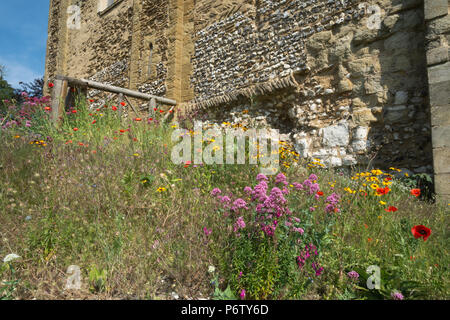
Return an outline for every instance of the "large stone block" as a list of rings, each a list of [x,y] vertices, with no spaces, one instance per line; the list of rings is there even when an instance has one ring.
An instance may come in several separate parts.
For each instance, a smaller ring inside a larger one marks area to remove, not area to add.
[[[343,122],[336,125],[327,127],[322,129],[323,131],[323,144],[326,146],[330,147],[343,146],[347,146],[349,143],[349,131],[348,124]]]
[[[425,0],[424,4],[425,14],[425,18],[426,20],[430,20],[434,18],[448,14],[448,0]]]
[[[427,54],[427,63],[429,66],[437,64],[446,62],[449,60],[448,47],[438,47],[440,48],[435,48],[428,51]]]
[[[450,80],[446,81],[430,84],[429,88],[430,96],[430,102],[431,106],[445,106],[450,104]]]
[[[432,140],[433,148],[437,148],[450,147],[450,126],[439,126],[437,127],[432,127]]]
[[[434,66],[428,68],[428,72],[429,84],[434,84],[443,82],[450,81],[450,62],[447,62],[447,63]]]
[[[433,149],[434,169],[435,174],[442,173],[450,173],[450,148],[436,148],[438,149]]]
[[[432,106],[431,109],[431,122],[432,126],[438,127],[439,126],[450,126],[450,105],[445,105],[447,106]]]
[[[444,200],[449,201],[450,204],[450,173],[445,173],[447,174],[435,174],[435,191],[438,196],[441,200]]]

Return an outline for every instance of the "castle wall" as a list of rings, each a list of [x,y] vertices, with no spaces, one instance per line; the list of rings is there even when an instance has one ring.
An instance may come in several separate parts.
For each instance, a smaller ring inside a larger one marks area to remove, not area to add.
[[[82,30],[69,30],[65,27],[67,0],[51,0],[46,80],[59,73],[70,76],[88,78],[175,99],[186,109],[200,109],[212,119],[279,129],[285,139],[291,140],[302,156],[320,158],[327,164],[338,166],[370,163],[382,167],[396,166],[418,172],[432,172],[431,118],[428,95],[426,37],[430,34],[425,25],[423,0],[281,0],[277,1],[265,0],[119,0],[115,7],[101,14],[96,11],[97,0],[81,1]],[[437,74],[429,59],[428,75]],[[435,103],[436,109],[446,110],[439,101]],[[448,40],[442,31],[440,41]],[[435,157],[442,152],[434,148]],[[431,18],[429,28],[436,21]]]
[[[366,163],[374,156],[374,164],[406,168],[419,172],[432,172],[430,115],[427,103],[427,84],[425,60],[425,31],[422,0],[385,0],[364,2],[355,0],[229,1],[238,11],[205,1],[196,1],[195,11],[200,18],[195,25],[195,51],[192,58],[193,72],[190,80],[196,94],[192,106],[206,109],[210,115],[227,121],[267,125],[289,134],[301,156],[320,158],[326,163],[338,166]],[[380,9],[380,28],[369,28],[375,21],[373,12],[368,12],[369,5],[376,4]],[[206,23],[208,14],[216,20]]]
[[[450,93],[450,61],[449,57],[450,23],[450,2],[446,0],[425,0],[425,18],[427,27],[426,36],[426,46],[428,70],[429,91],[430,91],[429,97],[431,109],[432,140],[433,144],[434,172],[435,176],[436,193],[447,203],[450,201]]]

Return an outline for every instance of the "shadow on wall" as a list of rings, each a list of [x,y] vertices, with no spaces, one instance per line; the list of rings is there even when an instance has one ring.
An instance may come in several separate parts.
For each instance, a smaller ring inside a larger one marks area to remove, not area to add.
[[[382,168],[396,167],[410,170],[416,173],[432,173],[431,123],[428,102],[428,91],[425,46],[425,30],[423,1],[418,0],[408,1],[397,0],[392,3],[393,11],[382,13],[380,28],[367,32],[356,32],[351,44],[352,53],[367,52],[367,54],[349,64],[349,70],[354,86],[358,90],[352,94],[360,98],[353,101],[353,108],[369,107],[377,120],[371,123],[368,138],[370,151],[374,157],[373,165]]]

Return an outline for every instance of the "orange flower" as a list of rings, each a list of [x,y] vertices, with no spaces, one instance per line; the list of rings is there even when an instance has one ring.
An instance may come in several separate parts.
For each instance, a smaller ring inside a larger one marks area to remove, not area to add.
[[[379,195],[384,195],[388,193],[391,189],[387,187],[383,188],[377,188],[376,192],[378,196]]]
[[[142,119],[140,118],[135,118],[135,121],[142,121]]]
[[[421,190],[419,189],[413,189],[410,191],[411,195],[412,195],[416,197],[419,197],[421,193]]]
[[[51,111],[51,108],[49,107],[45,107],[44,110],[47,111]]]
[[[387,212],[396,212],[398,209],[394,206],[390,206],[386,209],[384,210]]]
[[[367,230],[368,226],[367,223],[366,225],[365,223],[364,226]]]
[[[367,242],[371,242],[372,240],[373,239],[369,237],[367,240],[369,241]]]

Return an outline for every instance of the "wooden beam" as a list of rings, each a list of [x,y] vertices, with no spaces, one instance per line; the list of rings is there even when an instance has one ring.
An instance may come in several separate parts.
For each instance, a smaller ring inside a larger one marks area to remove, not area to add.
[[[54,85],[52,93],[51,116],[51,121],[56,125],[59,121],[60,117],[65,111],[65,104],[68,91],[68,80],[60,80],[58,79],[54,81]]]
[[[143,93],[137,91],[126,89],[105,84],[89,80],[83,79],[77,79],[65,76],[57,75],[54,79],[66,81],[71,85],[85,86],[96,89],[109,92],[116,93],[121,93],[127,96],[146,100],[150,100],[153,98],[157,101],[164,104],[171,105],[175,105],[178,103],[174,100]]]
[[[129,100],[126,95],[125,97],[124,95],[124,97],[127,102],[131,107],[135,113],[137,117],[139,114],[133,105]]]

